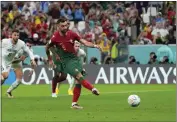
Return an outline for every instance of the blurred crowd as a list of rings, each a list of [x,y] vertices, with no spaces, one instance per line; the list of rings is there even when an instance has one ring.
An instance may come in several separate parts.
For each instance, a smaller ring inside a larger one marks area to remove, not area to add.
[[[51,36],[56,29],[57,31],[57,20],[60,16],[64,16],[70,20],[70,29],[74,31],[87,40],[95,43],[100,45],[102,49],[102,62],[104,62],[105,57],[109,56],[114,57],[115,53],[111,54],[111,53],[116,51],[113,47],[120,44],[162,44],[166,43],[171,44],[176,44],[176,16],[175,6],[176,2],[150,2],[146,1],[140,2],[134,2],[128,1],[124,2],[120,1],[108,2],[104,1],[98,2],[94,1],[88,2],[50,2],[46,1],[36,2],[30,2],[22,1],[18,2],[12,1],[14,2],[1,2],[1,38],[7,38],[11,36],[11,31],[15,28],[20,30],[20,39],[21,39],[34,45],[45,45],[49,41]]]

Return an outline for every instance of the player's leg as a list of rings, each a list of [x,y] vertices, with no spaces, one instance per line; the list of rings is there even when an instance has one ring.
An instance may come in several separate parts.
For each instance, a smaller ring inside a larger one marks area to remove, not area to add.
[[[73,91],[74,81],[75,81],[74,77],[73,77],[68,74],[67,73],[67,78],[69,85],[68,93],[69,95],[73,95]]]
[[[73,95],[72,108],[80,109],[84,108],[80,106],[77,104],[77,102],[80,96],[81,90],[81,85],[87,89],[91,91],[92,91],[93,94],[98,95],[99,95],[99,93],[97,89],[96,88],[95,89],[93,85],[86,80],[85,79],[81,72],[83,71],[82,65],[79,60],[72,60],[68,61],[67,65],[65,65],[65,68],[67,72],[68,73],[72,76],[78,81],[74,88]]]
[[[1,82],[1,85],[3,85],[3,84],[8,77],[9,72],[8,74],[8,72],[3,72],[1,75],[1,80],[0,78]]]
[[[56,91],[57,84],[57,80],[59,76],[55,73],[55,74],[52,80],[52,97],[57,97],[56,93],[55,89]]]
[[[57,97],[56,91],[57,87],[58,80],[60,75],[61,70],[61,66],[60,62],[57,63],[55,58],[53,56],[53,58],[55,65],[54,72],[54,76],[52,80],[52,97]]]
[[[17,67],[19,68],[15,68],[14,70],[16,77],[15,83],[14,81],[12,84],[9,88],[8,87],[7,94],[9,98],[13,98],[12,91],[16,89],[21,83],[23,75],[22,67]]]
[[[57,97],[56,91],[57,83],[59,84],[63,81],[66,80],[67,75],[64,73],[55,73],[55,75],[52,80],[52,97]]]
[[[91,91],[92,91],[93,94],[98,95],[99,95],[99,92],[90,82],[89,83],[79,71],[77,75],[75,75],[75,78],[79,81],[77,82],[81,83],[82,86]]]
[[[83,109],[83,107],[79,105],[78,106],[78,102],[81,92],[82,85],[76,80],[75,81],[75,85],[73,91],[72,105],[71,109],[72,108],[77,109]]]
[[[78,73],[75,78],[78,80],[76,80],[77,82],[74,88],[73,93],[72,108],[76,109],[80,109],[84,108],[79,105],[78,105],[77,101],[78,102],[81,92],[81,86],[82,86],[91,91],[92,91],[93,94],[98,95],[99,95],[99,91],[95,88],[94,87],[93,85],[86,80],[84,78],[82,74],[80,73]]]
[[[1,72],[1,78],[0,76],[1,80],[0,78],[1,82],[1,86],[3,84],[8,77],[10,70],[11,66],[10,65],[8,66],[7,67],[2,59]]]

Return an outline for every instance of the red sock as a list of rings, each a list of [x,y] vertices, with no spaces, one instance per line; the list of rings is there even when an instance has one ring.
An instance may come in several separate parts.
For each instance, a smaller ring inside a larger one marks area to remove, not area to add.
[[[80,82],[82,83],[81,84],[86,88],[91,91],[94,87],[93,86],[91,83],[85,80],[84,80]]]
[[[73,91],[73,98],[72,102],[77,102],[80,96],[81,92],[81,84],[76,84]]]
[[[52,80],[52,93],[55,93],[56,87],[57,86],[57,82],[54,81],[56,80]]]

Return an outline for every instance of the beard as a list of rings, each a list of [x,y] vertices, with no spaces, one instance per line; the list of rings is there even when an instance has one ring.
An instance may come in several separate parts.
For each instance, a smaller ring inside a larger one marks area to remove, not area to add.
[[[13,39],[16,44],[18,41],[18,39]]]
[[[68,30],[69,29],[64,29],[66,30],[61,30],[61,33],[65,35]]]

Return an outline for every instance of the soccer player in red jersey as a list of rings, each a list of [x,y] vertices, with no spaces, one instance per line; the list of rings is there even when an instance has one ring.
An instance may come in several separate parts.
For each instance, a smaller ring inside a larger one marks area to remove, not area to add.
[[[99,91],[91,84],[85,79],[81,72],[83,71],[82,65],[79,58],[78,59],[77,54],[74,48],[74,41],[76,40],[80,42],[86,46],[100,49],[100,47],[99,46],[80,38],[76,33],[70,30],[68,30],[68,22],[66,18],[62,17],[57,21],[59,30],[54,33],[50,41],[46,46],[46,51],[49,61],[49,65],[53,65],[52,57],[50,56],[49,49],[54,45],[56,45],[57,49],[57,52],[55,52],[59,55],[61,64],[60,68],[61,72],[68,74],[66,73],[68,73],[72,76],[78,81],[75,86],[73,92],[72,108],[78,109],[82,109],[84,107],[79,106],[78,103],[77,103],[80,96],[81,90],[81,85],[91,91],[92,91],[93,94],[98,95],[99,95]]]

